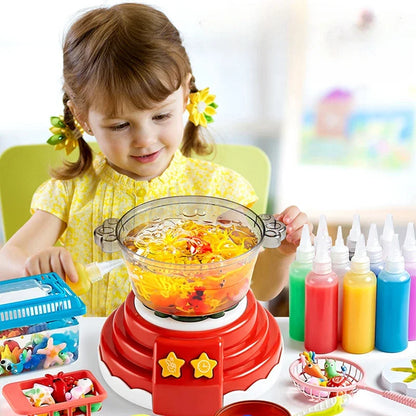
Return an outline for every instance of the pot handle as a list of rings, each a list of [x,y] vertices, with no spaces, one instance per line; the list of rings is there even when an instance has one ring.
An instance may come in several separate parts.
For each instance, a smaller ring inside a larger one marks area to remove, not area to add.
[[[273,215],[267,214],[263,214],[259,216],[263,222],[265,226],[265,235],[262,244],[264,248],[276,248],[280,246],[281,242],[285,239],[286,235],[286,228],[285,224],[281,222],[276,220]]]
[[[100,247],[103,252],[107,253],[111,253],[118,252],[120,249],[117,239],[116,232],[116,227],[118,220],[117,218],[109,218],[104,220],[103,224],[98,227],[94,230],[94,241],[97,246]]]

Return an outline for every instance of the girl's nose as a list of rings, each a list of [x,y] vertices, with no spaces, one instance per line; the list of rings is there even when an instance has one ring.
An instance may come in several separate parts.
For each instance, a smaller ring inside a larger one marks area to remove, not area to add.
[[[153,127],[147,124],[142,125],[138,126],[133,130],[132,135],[132,141],[134,146],[143,147],[154,142],[156,137],[155,132]]]

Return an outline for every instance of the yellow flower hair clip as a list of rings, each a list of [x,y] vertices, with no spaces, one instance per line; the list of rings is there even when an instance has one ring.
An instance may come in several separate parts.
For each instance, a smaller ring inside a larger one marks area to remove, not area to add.
[[[49,130],[54,134],[47,141],[48,144],[55,146],[55,150],[65,149],[67,156],[78,146],[78,139],[81,138],[84,131],[78,121],[74,119],[76,129],[72,130],[64,123],[64,116],[52,116],[50,119],[52,126]]]
[[[209,88],[206,88],[195,93],[190,93],[189,98],[190,102],[186,107],[189,113],[189,120],[196,126],[200,125],[207,128],[207,124],[213,122],[212,116],[216,114],[217,105],[214,101],[216,96],[209,93]]]

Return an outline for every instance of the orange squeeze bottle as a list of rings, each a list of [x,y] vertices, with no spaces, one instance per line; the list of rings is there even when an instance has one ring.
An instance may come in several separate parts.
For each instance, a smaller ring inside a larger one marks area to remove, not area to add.
[[[78,274],[78,281],[75,283],[66,278],[66,282],[76,295],[80,296],[86,293],[90,290],[92,284],[97,281],[101,280],[105,274],[118,267],[125,263],[122,259],[117,259],[103,262],[93,262],[86,265],[76,262],[74,263],[76,270]]]
[[[351,260],[351,270],[344,275],[343,288],[342,344],[342,347],[346,352],[359,354],[368,352],[374,349],[375,339],[376,292],[377,283],[375,274],[370,269],[370,260],[366,252],[364,236],[362,233],[357,242],[355,253]]]

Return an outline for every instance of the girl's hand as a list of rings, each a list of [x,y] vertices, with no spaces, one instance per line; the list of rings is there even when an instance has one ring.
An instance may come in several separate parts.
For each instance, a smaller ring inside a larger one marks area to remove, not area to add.
[[[299,245],[303,227],[306,222],[309,226],[311,234],[312,233],[313,225],[308,222],[308,218],[306,214],[300,211],[298,207],[294,206],[290,206],[283,211],[279,214],[274,215],[277,220],[283,222],[286,226],[286,237],[283,241],[279,248],[281,253],[287,255],[295,253],[298,245]]]
[[[34,275],[52,272],[56,273],[64,280],[67,278],[74,283],[78,281],[78,276],[71,256],[68,250],[62,247],[52,247],[41,250],[27,259],[24,266],[26,275]]]

